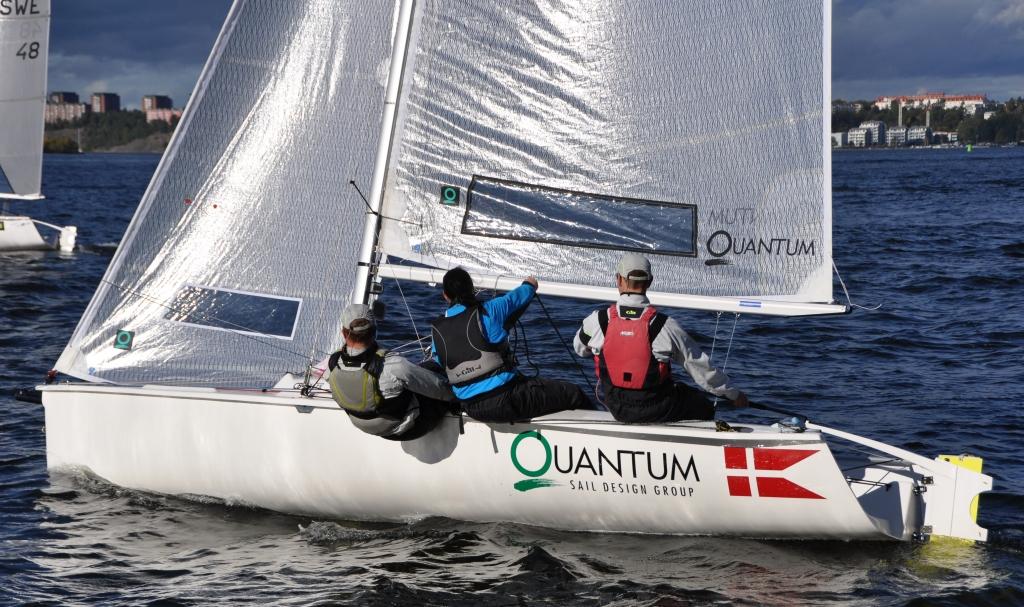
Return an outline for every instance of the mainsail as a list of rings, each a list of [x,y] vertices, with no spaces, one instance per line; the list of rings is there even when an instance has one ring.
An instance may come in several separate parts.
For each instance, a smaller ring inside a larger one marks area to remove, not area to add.
[[[829,4],[828,0],[697,2],[528,2],[375,0],[371,2],[236,0],[176,134],[100,286],[56,368],[91,381],[265,386],[338,343],[340,308],[366,296],[369,273],[438,280],[438,271],[459,264],[499,285],[533,273],[554,293],[609,298],[611,269],[622,251],[642,251],[655,261],[657,303],[787,314],[827,313],[843,309],[832,305],[829,146]],[[380,234],[351,182],[371,185],[370,208],[379,212]],[[375,265],[374,251],[421,266]]]
[[[753,313],[773,302],[826,303],[832,302],[829,131],[830,4],[829,0],[700,2],[624,1],[511,2],[426,0],[418,2],[382,209],[381,248],[388,255],[442,270],[459,264],[479,276],[516,278],[533,273],[545,283],[567,286],[560,293],[606,299],[614,264],[623,251],[639,251],[653,258],[660,300],[686,306],[685,296],[695,296],[709,308],[730,309],[747,305]],[[434,281],[440,274],[385,264],[384,274]],[[843,307],[810,305],[795,313],[837,312]]]
[[[41,173],[50,11],[50,0],[34,0],[30,1],[0,2],[0,198],[21,199],[41,199]]]
[[[365,184],[371,179],[380,125],[395,11],[389,0],[279,2],[275,0],[239,0],[234,4],[175,135],[100,286],[57,365],[59,371],[90,381],[263,387],[279,380],[283,370],[302,370],[307,358],[334,347],[340,338],[340,311],[351,297],[366,207],[349,182]]]

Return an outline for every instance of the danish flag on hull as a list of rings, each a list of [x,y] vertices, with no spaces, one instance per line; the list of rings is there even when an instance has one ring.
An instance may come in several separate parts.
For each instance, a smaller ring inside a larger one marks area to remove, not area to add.
[[[731,471],[749,471],[743,475],[728,475],[727,480],[730,496],[753,497],[751,478],[753,478],[757,497],[772,498],[825,499],[825,498],[779,475],[762,475],[759,471],[779,472],[786,469],[815,454],[817,450],[724,447],[724,455],[726,468]],[[747,463],[752,459],[753,469]]]

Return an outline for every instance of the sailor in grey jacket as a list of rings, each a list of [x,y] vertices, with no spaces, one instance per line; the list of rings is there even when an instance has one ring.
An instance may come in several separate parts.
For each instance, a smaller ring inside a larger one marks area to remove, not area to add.
[[[364,432],[392,440],[409,440],[420,437],[434,427],[448,409],[446,402],[455,400],[446,379],[440,374],[414,364],[399,355],[379,348],[376,341],[376,324],[369,307],[361,304],[351,304],[343,312],[343,334],[346,344],[328,360],[329,382],[333,398],[348,415],[352,424]]]
[[[671,362],[679,364],[704,391],[733,401],[734,406],[747,406],[746,394],[730,385],[726,375],[711,365],[710,359],[676,321],[652,307],[646,293],[653,280],[650,262],[639,254],[627,253],[617,266],[616,281],[620,295],[615,304],[591,313],[573,339],[575,351],[580,356],[593,357],[601,382],[604,403],[617,420],[629,423],[660,423],[690,419],[714,419],[715,408],[703,393],[684,384],[674,382],[671,375]]]

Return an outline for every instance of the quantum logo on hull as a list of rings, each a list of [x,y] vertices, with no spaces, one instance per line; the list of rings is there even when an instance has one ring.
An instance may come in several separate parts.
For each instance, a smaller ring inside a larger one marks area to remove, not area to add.
[[[696,487],[701,481],[694,455],[662,451],[602,448],[598,446],[553,444],[536,429],[518,434],[512,442],[510,449],[511,462],[518,472],[528,477],[515,483],[514,488],[521,492],[544,487],[553,487],[563,484],[543,477],[551,470],[569,477],[569,489],[573,491],[665,496],[692,496]],[[529,465],[523,465],[519,451],[525,440],[534,454]],[[538,463],[538,446],[542,449],[543,459]]]

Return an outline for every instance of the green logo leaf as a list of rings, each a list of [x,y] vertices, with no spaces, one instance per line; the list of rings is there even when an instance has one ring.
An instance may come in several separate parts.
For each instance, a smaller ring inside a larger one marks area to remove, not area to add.
[[[546,479],[524,479],[514,484],[514,488],[519,491],[523,492],[538,488],[555,486],[559,483]]]

